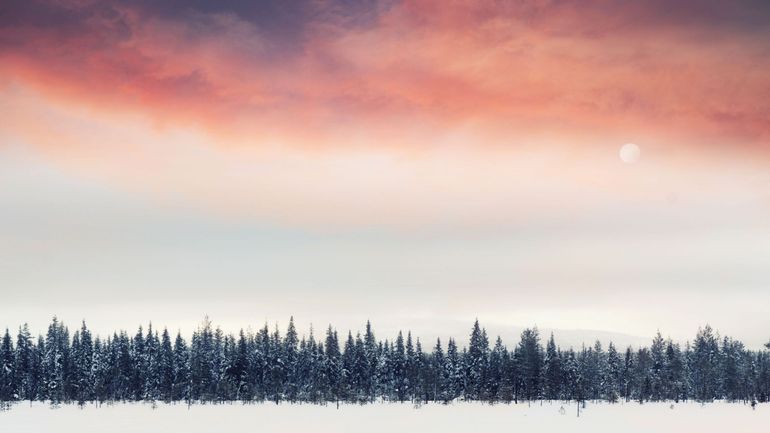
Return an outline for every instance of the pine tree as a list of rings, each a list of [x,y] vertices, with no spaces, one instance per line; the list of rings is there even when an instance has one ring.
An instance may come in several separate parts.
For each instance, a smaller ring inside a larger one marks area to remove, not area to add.
[[[421,400],[427,403],[429,398],[428,380],[431,375],[429,371],[430,364],[429,363],[425,353],[423,352],[422,345],[419,338],[417,338],[415,346],[414,363],[414,367],[416,371],[416,382],[414,386],[415,392],[415,400]]]
[[[397,400],[401,402],[406,401],[408,390],[408,385],[406,369],[406,352],[404,340],[402,332],[399,332],[398,336],[397,336],[394,349],[391,358],[391,367],[393,382],[393,387]]]
[[[18,394],[20,400],[27,400],[31,401],[37,398],[39,377],[39,371],[36,365],[36,352],[29,330],[28,325],[25,323],[19,330],[17,337],[16,350],[14,358],[14,369],[15,373],[13,386]]]
[[[711,327],[707,325],[705,328],[699,330],[694,343],[691,366],[692,376],[692,383],[696,399],[702,402],[714,400],[718,395],[719,376],[718,375],[720,357],[718,339],[713,333]]]
[[[355,343],[352,334],[349,330],[342,356],[342,379],[343,383],[342,388],[343,399],[348,400],[354,399],[358,386],[356,382],[357,377],[355,369],[356,369],[356,362]]]
[[[378,362],[378,347],[372,327],[369,321],[367,320],[365,329],[364,342],[364,356],[366,360],[366,365],[363,373],[364,379],[363,390],[369,401],[374,401],[376,390],[377,376],[376,374]]]
[[[665,342],[659,330],[654,338],[650,349],[650,353],[652,365],[650,371],[650,396],[653,401],[660,401],[668,394],[666,376],[666,372],[668,368],[665,353]]]
[[[745,373],[746,367],[744,364],[743,347],[742,343],[735,341],[728,337],[724,337],[720,354],[720,363],[721,395],[728,400],[733,401],[740,400],[743,394],[741,387],[742,377]]]
[[[142,326],[139,326],[138,330],[133,339],[131,346],[131,364],[130,368],[131,372],[130,378],[130,395],[133,400],[142,400],[144,397],[144,387],[146,380],[147,366],[145,350],[145,343]]]
[[[529,401],[541,397],[541,384],[543,361],[542,347],[539,342],[539,336],[537,328],[523,330],[521,335],[521,339],[516,353],[517,361],[520,371],[520,380],[524,397]]]
[[[72,349],[74,366],[73,371],[74,381],[76,392],[75,397],[79,404],[83,404],[94,399],[93,368],[93,343],[90,331],[87,328],[84,320],[80,330],[76,332],[73,338],[73,345]]]
[[[562,378],[563,374],[561,361],[555,341],[553,333],[551,333],[546,349],[543,366],[543,375],[544,397],[549,400],[554,400],[560,397],[562,393]]]
[[[405,383],[406,385],[405,392],[408,398],[414,401],[417,396],[417,394],[419,371],[419,366],[410,330],[408,331],[405,349],[406,349],[405,358]]]
[[[635,359],[635,368],[633,374],[635,378],[635,382],[638,389],[636,397],[640,404],[651,399],[652,391],[652,370],[653,362],[652,357],[648,348],[640,348],[637,352]]]
[[[687,389],[685,376],[686,374],[685,365],[679,344],[675,344],[669,339],[666,348],[666,379],[668,393],[663,397],[667,400],[673,400],[678,403],[681,400],[686,399]]]
[[[446,362],[440,338],[437,338],[436,344],[433,349],[430,359],[431,369],[430,367],[431,375],[428,384],[431,391],[432,400],[446,402],[449,400],[447,390],[449,382],[449,377],[446,366]]]
[[[604,386],[603,392],[604,398],[613,403],[618,401],[620,394],[622,378],[623,363],[613,343],[611,341],[608,346],[607,357],[607,365],[603,380]]]
[[[286,385],[284,391],[285,394],[290,401],[294,401],[298,398],[299,388],[296,376],[297,353],[299,340],[294,323],[293,315],[290,319],[283,346],[285,377]]]
[[[148,327],[148,329],[145,340],[145,352],[144,359],[146,371],[144,377],[143,389],[144,399],[150,401],[155,401],[161,398],[161,375],[160,342],[157,333],[153,331],[151,322]]]
[[[110,390],[108,386],[112,369],[111,360],[112,362],[110,343],[109,338],[105,344],[99,337],[95,337],[93,349],[92,374],[92,385],[93,389],[92,394],[94,401],[101,403],[111,398]]]
[[[189,362],[190,356],[187,345],[179,332],[175,340],[173,350],[173,360],[174,376],[172,388],[173,399],[177,401],[189,401],[192,399],[191,388],[192,388]]]
[[[250,344],[243,330],[241,328],[235,350],[233,362],[230,365],[227,374],[231,381],[235,390],[235,399],[248,401],[253,398],[250,371],[251,371],[250,364],[249,348]]]
[[[341,356],[337,333],[330,325],[328,328],[325,343],[325,355],[324,360],[325,365],[324,369],[326,380],[327,400],[332,401],[339,402],[341,394],[342,376]]]
[[[498,336],[489,357],[488,367],[483,390],[483,398],[491,402],[497,401],[500,397],[502,383],[505,372],[505,362],[507,355],[507,350],[503,344],[502,339]]]
[[[468,381],[465,391],[466,398],[474,400],[479,399],[483,397],[483,379],[486,373],[489,351],[489,345],[486,332],[482,330],[477,319],[474,323],[471,333],[467,356],[465,358],[466,374]]]
[[[621,379],[621,386],[623,390],[623,396],[625,401],[628,402],[633,398],[633,389],[635,388],[636,384],[634,373],[635,369],[635,354],[630,346],[626,349]]]
[[[571,348],[566,355],[563,369],[564,373],[564,382],[567,392],[566,396],[570,399],[574,400],[578,403],[582,402],[585,398],[584,385],[584,381],[581,372],[580,362],[577,357],[574,351]]]
[[[461,396],[464,388],[465,377],[463,373],[464,369],[461,359],[458,352],[457,346],[454,339],[450,338],[448,342],[447,351],[446,364],[447,390],[446,395],[447,401],[451,401]]]
[[[51,324],[48,329],[45,344],[46,351],[43,358],[43,384],[45,388],[45,397],[55,405],[67,400],[68,396],[66,392],[69,380],[68,374],[69,352],[69,335],[67,329],[54,317]]]
[[[114,370],[111,376],[112,380],[111,387],[113,390],[113,394],[117,400],[133,399],[132,379],[134,375],[134,360],[131,353],[131,341],[128,335],[125,331],[121,331],[120,334],[113,334],[113,345],[112,356],[114,360],[113,364]]]
[[[15,387],[14,354],[13,342],[7,327],[0,343],[0,403],[13,401],[18,398]]]
[[[158,377],[159,383],[158,388],[159,394],[159,398],[167,402],[172,401],[174,397],[173,391],[174,385],[174,352],[168,330],[164,328],[161,339],[158,357]]]
[[[214,332],[213,337],[213,352],[210,359],[210,365],[212,380],[208,393],[211,400],[220,401],[226,399],[226,388],[223,379],[226,366],[225,359],[225,350],[226,338],[221,328],[217,327]]]

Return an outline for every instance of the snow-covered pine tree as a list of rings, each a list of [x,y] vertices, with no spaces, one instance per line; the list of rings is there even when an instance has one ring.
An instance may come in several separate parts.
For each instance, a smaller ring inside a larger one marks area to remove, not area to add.
[[[759,402],[766,402],[770,401],[770,352],[766,351],[760,351],[757,355],[758,370],[756,390],[757,398]]]
[[[722,346],[720,352],[720,395],[730,401],[735,401],[740,399],[742,395],[742,391],[740,387],[742,381],[741,377],[745,372],[746,367],[743,363],[743,345],[729,337],[724,337],[722,341]]]
[[[174,376],[172,388],[172,393],[174,401],[188,401],[192,398],[191,393],[191,386],[190,367],[189,362],[190,356],[187,344],[178,331],[173,348],[173,360]]]
[[[563,367],[564,379],[565,397],[572,400],[575,400],[578,404],[585,399],[584,385],[584,381],[581,375],[581,370],[580,361],[571,347],[566,353]]]
[[[14,385],[19,400],[27,400],[31,401],[37,398],[37,384],[39,377],[36,371],[35,366],[36,349],[33,343],[28,326],[26,322],[19,330],[17,337],[16,346],[14,357]]]
[[[414,345],[412,338],[411,331],[407,332],[405,359],[405,366],[404,370],[406,387],[405,389],[406,397],[414,402],[417,396],[416,394],[418,386],[418,379],[419,373]]]
[[[130,367],[131,371],[130,387],[129,394],[133,400],[142,400],[144,397],[144,387],[146,380],[147,366],[145,350],[145,340],[142,326],[139,325],[137,332],[134,336],[130,347],[131,359],[131,363]]]
[[[284,376],[285,384],[283,392],[288,399],[293,402],[297,399],[299,392],[299,381],[296,375],[296,368],[298,353],[297,354],[299,340],[295,325],[293,316],[289,319],[286,335],[283,341],[283,351]]]
[[[629,402],[634,396],[634,391],[636,383],[634,375],[635,365],[635,353],[629,345],[625,352],[620,386],[622,390],[624,401]]]
[[[702,402],[714,400],[718,396],[719,384],[719,364],[720,356],[718,338],[715,336],[711,327],[707,325],[704,329],[699,329],[694,342],[691,364],[691,377],[694,395],[697,400]]]
[[[114,371],[111,375],[112,382],[111,387],[114,391],[115,398],[118,400],[124,400],[133,398],[132,383],[132,379],[134,375],[134,360],[131,353],[131,341],[128,335],[124,330],[117,334],[113,334],[113,341]]]
[[[391,354],[391,367],[393,382],[393,389],[395,393],[395,397],[398,401],[402,402],[406,400],[408,396],[408,384],[406,370],[406,352],[404,340],[402,332],[400,330],[396,339],[394,348]]]
[[[541,384],[543,361],[542,347],[539,341],[539,334],[537,328],[528,328],[522,332],[520,341],[516,353],[523,398],[528,400],[532,400],[540,397],[542,392]]]
[[[270,334],[266,323],[258,332],[255,338],[254,349],[252,353],[252,360],[250,361],[251,369],[250,378],[251,376],[254,389],[253,391],[255,398],[261,401],[271,398],[268,394],[268,387],[270,375],[269,365],[270,349]]]
[[[14,353],[13,342],[7,327],[0,343],[0,405],[10,402],[18,398],[17,392],[15,388]]]
[[[319,341],[315,341],[312,328],[311,329],[309,339],[309,349],[311,353],[311,363],[310,367],[311,375],[310,395],[311,397],[310,401],[315,402],[325,401],[326,391],[325,387],[327,382],[325,375],[326,371],[325,351],[323,343]]]
[[[549,400],[554,400],[560,398],[562,391],[562,386],[563,374],[560,356],[555,342],[553,333],[551,333],[545,350],[543,369],[543,377],[544,397]]]
[[[422,345],[418,337],[415,344],[415,356],[414,361],[416,372],[415,399],[420,400],[427,403],[429,394],[427,382],[428,379],[431,375],[429,371],[430,366],[425,353],[423,352]]]
[[[355,341],[350,330],[344,345],[344,348],[341,359],[342,367],[342,398],[346,400],[353,399],[356,394],[357,388],[355,366],[356,359],[355,348]]]
[[[454,400],[462,395],[464,388],[465,379],[463,362],[454,339],[450,338],[447,345],[446,366],[446,372],[445,374],[447,378],[446,397],[448,401]]]
[[[94,401],[101,403],[113,397],[110,392],[109,383],[113,367],[113,361],[109,337],[104,343],[98,335],[94,340],[92,370],[92,379],[93,395]]]
[[[144,377],[143,389],[144,399],[153,402],[161,398],[161,377],[160,342],[156,331],[154,331],[150,322],[145,339],[145,352],[144,359],[146,371]]]
[[[499,335],[496,339],[495,344],[489,355],[489,360],[486,374],[484,379],[483,394],[484,399],[493,402],[500,399],[501,387],[505,373],[505,361],[507,357],[507,350],[503,344],[501,337]]]
[[[650,398],[654,401],[662,400],[668,393],[668,388],[669,384],[666,379],[667,373],[667,362],[665,354],[665,342],[660,332],[658,330],[650,348],[651,365],[650,372]]]
[[[467,355],[465,359],[466,374],[467,380],[465,392],[466,399],[476,400],[482,398],[484,387],[484,378],[486,374],[489,352],[489,343],[485,331],[480,327],[478,319],[476,319],[471,332]]]
[[[604,399],[605,397],[604,391],[606,390],[606,386],[605,381],[608,375],[607,370],[608,369],[607,362],[607,356],[603,349],[601,342],[598,339],[595,343],[592,351],[594,359],[593,359],[595,371],[595,382],[593,383],[592,398],[597,399]]]
[[[326,381],[325,385],[326,397],[327,401],[339,402],[341,394],[342,374],[341,355],[337,332],[329,325],[327,331],[325,343],[324,372]]]
[[[43,384],[45,389],[44,398],[48,399],[54,406],[68,399],[68,396],[65,391],[68,387],[69,353],[70,348],[68,331],[55,316],[50,323],[46,337],[45,346],[46,350],[43,359]]]
[[[514,389],[513,385],[516,374],[516,365],[514,361],[514,353],[506,349],[503,353],[503,355],[501,370],[501,381],[498,392],[499,398],[501,402],[510,403],[514,398]]]
[[[161,337],[158,358],[158,372],[159,382],[158,384],[159,398],[167,402],[172,401],[173,397],[174,373],[174,353],[170,335],[166,327],[164,329]]]
[[[84,320],[81,325],[81,329],[74,334],[72,348],[73,370],[73,380],[75,392],[74,397],[78,403],[82,405],[94,399],[93,354],[93,343],[90,331],[89,331]]]
[[[635,368],[633,374],[638,388],[636,397],[640,404],[650,400],[652,392],[652,357],[648,348],[640,348],[637,352],[635,359]]]
[[[355,337],[354,352],[354,359],[353,370],[354,382],[356,385],[356,391],[354,396],[354,400],[360,402],[364,402],[368,401],[369,395],[368,385],[370,380],[369,362],[366,354],[365,343],[359,332]]]
[[[449,381],[445,364],[446,362],[440,338],[438,338],[429,359],[430,367],[430,374],[426,384],[429,390],[432,400],[437,401],[447,401],[447,385]]]
[[[212,382],[207,393],[212,401],[223,401],[226,397],[226,389],[223,385],[224,383],[223,379],[226,366],[225,361],[225,350],[226,338],[224,333],[219,326],[214,330],[213,339],[212,352],[209,361],[209,367],[211,371]]]
[[[228,369],[227,374],[234,390],[235,399],[240,400],[249,401],[253,398],[252,387],[250,372],[251,372],[249,351],[250,343],[243,329],[241,329],[239,335],[230,364]]]
[[[603,396],[610,402],[617,402],[620,396],[623,365],[623,363],[616,349],[614,344],[610,341],[607,352],[607,364],[603,381]]]
[[[369,401],[373,401],[376,395],[378,355],[378,346],[370,321],[367,320],[365,329],[364,340],[364,355],[366,359],[366,368],[363,374],[365,379],[364,380],[363,389]]]
[[[312,383],[311,376],[312,351],[307,339],[304,337],[300,340],[295,371],[295,378],[298,389],[298,399],[301,401],[311,401],[310,396],[310,387]]]
[[[673,400],[676,402],[686,399],[686,391],[685,364],[680,347],[678,343],[674,343],[669,339],[666,345],[666,373],[667,393],[663,396],[667,400]]]

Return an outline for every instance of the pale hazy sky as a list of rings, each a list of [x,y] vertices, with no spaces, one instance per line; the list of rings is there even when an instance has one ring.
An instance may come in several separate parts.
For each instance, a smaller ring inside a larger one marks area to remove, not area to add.
[[[0,22],[0,326],[15,327],[25,321],[41,332],[55,313],[73,327],[83,318],[100,333],[148,322],[191,331],[206,313],[228,330],[277,322],[283,327],[292,313],[302,326],[359,328],[370,318],[383,338],[410,327],[418,334],[465,333],[476,316],[495,333],[535,324],[545,329],[592,329],[649,337],[657,330],[680,340],[692,338],[698,327],[707,323],[756,347],[770,339],[770,82],[769,8],[750,0],[680,10],[665,2],[570,2],[452,3],[423,0],[374,3],[365,8],[338,8],[331,2],[314,2],[289,10],[258,11],[237,2],[174,13],[152,3],[41,2],[8,10],[19,19]],[[629,165],[618,157],[624,143],[635,143],[642,150],[639,160]]]

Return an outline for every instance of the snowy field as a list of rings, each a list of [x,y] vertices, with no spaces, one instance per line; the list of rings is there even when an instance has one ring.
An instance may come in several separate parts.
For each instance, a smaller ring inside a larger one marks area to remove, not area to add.
[[[126,432],[149,433],[273,432],[389,432],[399,431],[428,432],[524,432],[617,433],[716,432],[766,432],[770,423],[770,405],[759,405],[754,411],[748,405],[719,403],[702,406],[696,403],[678,404],[672,410],[669,404],[589,404],[577,418],[574,404],[557,403],[506,405],[487,405],[475,403],[457,403],[449,406],[431,404],[416,408],[408,404],[384,404],[327,406],[275,404],[242,405],[236,404],[187,406],[183,405],[159,405],[154,409],[148,404],[121,404],[80,408],[74,404],[52,409],[44,404],[17,404],[11,410],[0,412],[0,432],[27,433],[75,432],[82,433],[122,433]],[[559,410],[563,405],[565,414]]]

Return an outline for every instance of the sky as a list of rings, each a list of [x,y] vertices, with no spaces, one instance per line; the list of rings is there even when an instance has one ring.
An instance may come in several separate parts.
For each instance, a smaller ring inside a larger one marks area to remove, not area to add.
[[[171,1],[5,0],[0,7],[0,323],[14,329],[25,321],[41,333],[54,314],[74,328],[83,319],[102,334],[148,322],[189,332],[207,315],[227,330],[286,322],[294,314],[300,327],[360,329],[369,318],[382,338],[408,328],[423,337],[467,333],[474,318],[501,335],[532,325],[566,335],[616,335],[634,342],[657,331],[683,342],[707,323],[755,348],[770,340],[770,5],[765,0],[648,0],[524,0],[512,2],[443,0]],[[620,151],[629,142],[639,148],[638,158]]]

